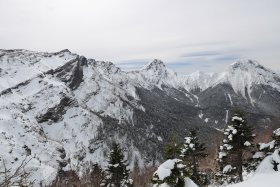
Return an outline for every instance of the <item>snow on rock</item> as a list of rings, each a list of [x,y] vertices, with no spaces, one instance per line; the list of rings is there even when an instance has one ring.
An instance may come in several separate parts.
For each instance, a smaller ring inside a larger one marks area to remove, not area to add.
[[[273,154],[268,156],[261,162],[256,171],[256,173],[275,173],[276,171],[275,172],[275,167],[278,168],[278,172],[280,169],[280,157],[279,150],[275,150]],[[274,164],[275,163],[277,164]]]
[[[192,91],[197,89],[204,90],[211,86],[213,83],[217,75],[218,74],[210,73],[209,73],[198,71],[188,75],[182,76],[182,77],[181,81],[185,88],[188,90]]]
[[[243,144],[248,147],[249,146],[251,146],[251,143],[247,141]]]
[[[274,148],[275,144],[275,140],[272,141],[268,143],[259,143],[259,149],[262,150],[267,148],[271,149]]]
[[[181,162],[181,160],[179,159],[170,159],[164,162],[164,163],[160,165],[154,174],[155,175],[157,175],[158,176],[160,180],[162,180],[167,177],[170,176],[172,168],[173,169],[174,169],[175,164]]]
[[[276,136],[280,136],[280,128],[277,129],[272,133]]]
[[[233,169],[231,165],[226,165],[223,169],[223,173],[227,173],[231,172],[232,168]]]
[[[224,152],[219,152],[218,158],[221,160],[222,159],[224,159],[222,158],[228,155]]]
[[[234,116],[232,117],[232,121],[237,121],[244,122],[243,118],[242,117]]]
[[[230,101],[231,105],[232,106],[233,106],[233,102],[230,94],[228,94],[228,97]]]

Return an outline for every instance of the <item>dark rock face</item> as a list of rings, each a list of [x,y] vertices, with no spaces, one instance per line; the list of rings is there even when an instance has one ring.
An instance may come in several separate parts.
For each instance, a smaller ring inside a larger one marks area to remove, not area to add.
[[[60,158],[63,159],[66,157],[66,153],[64,148],[63,147],[61,148],[57,148],[57,150],[60,154]]]
[[[72,72],[73,70],[72,77],[70,79],[69,87],[73,90],[77,89],[83,80],[83,71],[82,66],[87,65],[87,61],[84,57],[80,57],[77,64],[73,69]]]
[[[279,111],[278,99],[276,102],[275,98],[279,96],[279,92],[273,92],[273,89],[261,86],[254,87],[252,90],[251,97],[253,96],[253,98],[248,99],[249,96],[246,95],[247,99],[241,96],[241,94],[235,93],[231,86],[228,84],[218,84],[217,86],[209,88],[202,92],[198,95],[199,99],[199,105],[203,113],[210,118],[212,118],[209,123],[212,127],[223,129],[229,118],[234,110],[238,109],[245,112],[247,116],[249,123],[257,129],[263,130],[266,125],[271,125],[271,120],[274,119],[279,118],[279,114],[273,112]],[[260,94],[264,91],[267,92],[271,92],[271,94],[266,94],[262,99]],[[272,93],[276,94],[274,98],[270,97],[274,94]],[[251,99],[255,101],[252,104]],[[274,101],[274,103],[271,102]]]
[[[257,101],[255,108],[256,106],[261,112],[262,113],[273,116],[278,117],[280,116],[280,99],[278,99],[280,96],[280,94],[276,89],[269,86],[261,85],[255,85],[252,90],[253,90],[252,93],[253,99]]]
[[[57,69],[54,73],[56,77],[57,77],[67,84],[70,88],[72,90],[73,90],[77,89],[82,82],[83,80],[83,66],[87,66],[87,60],[86,58],[81,56],[82,57],[79,57],[73,61],[71,61],[60,68]]]
[[[71,98],[64,96],[66,97],[63,97],[58,105],[54,107],[48,109],[46,113],[42,115],[38,116],[37,117],[38,124],[39,123],[50,121],[56,122],[63,119],[62,118],[63,114],[64,114],[69,106],[74,105],[75,101],[74,102]]]

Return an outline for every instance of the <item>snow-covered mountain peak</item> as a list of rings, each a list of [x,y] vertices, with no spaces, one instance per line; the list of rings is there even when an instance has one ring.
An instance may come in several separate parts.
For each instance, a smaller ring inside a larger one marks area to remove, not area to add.
[[[239,60],[232,64],[231,65],[229,68],[229,70],[234,71],[234,70],[251,71],[257,69],[261,69],[266,71],[270,71],[269,70],[256,61],[255,60],[247,59],[242,59],[240,60]]]
[[[178,79],[177,74],[173,71],[172,70],[167,68],[166,65],[160,60],[156,59],[151,62],[145,65],[139,72],[137,71],[134,73],[139,73],[144,80],[145,84],[154,85],[152,86],[156,85],[159,87],[162,85],[170,85],[174,87],[177,87],[179,82]]]
[[[164,62],[158,59],[155,59],[151,62],[150,62],[143,67],[142,70],[152,70],[156,72],[161,71],[165,71],[166,69],[166,67],[164,63],[162,63]]]
[[[245,99],[248,95],[250,98],[250,91],[254,85],[266,85],[276,89],[280,90],[280,76],[275,72],[267,68],[266,68],[256,61],[248,59],[243,59],[237,61],[229,66],[224,72],[218,73],[209,73],[198,71],[193,73],[189,75],[183,76],[182,81],[185,88],[190,91],[202,91],[220,84],[230,84],[232,88],[233,88],[235,92],[241,94]]]
[[[278,90],[280,90],[280,78],[278,74],[273,71],[266,68],[257,62],[258,61],[249,60],[243,59],[245,60],[239,60],[230,66],[225,72],[221,73],[220,74],[218,81],[216,81],[217,85],[219,83],[229,83],[232,87],[236,93],[240,93],[244,98],[248,97],[251,98],[251,91],[255,85],[264,85],[269,86]],[[253,102],[252,99],[251,102]]]
[[[247,80],[253,83],[266,84],[273,82],[278,82],[279,80],[279,75],[275,72],[263,66],[259,63],[256,61],[251,60],[247,59],[242,59],[244,60],[239,60],[230,66],[224,74],[228,80],[233,78],[242,80]]]
[[[59,53],[70,53],[72,52],[68,49],[64,49],[58,52]]]

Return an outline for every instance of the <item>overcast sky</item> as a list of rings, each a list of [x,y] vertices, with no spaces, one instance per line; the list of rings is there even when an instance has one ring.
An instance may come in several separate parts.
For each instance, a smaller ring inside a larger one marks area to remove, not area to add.
[[[180,73],[186,74],[197,70],[217,72],[222,70],[239,58],[249,58],[257,60],[264,65],[275,70],[280,70],[280,0],[0,0],[0,48],[5,49],[21,48],[38,51],[57,51],[67,48],[71,51],[98,60],[111,61],[128,70],[141,67],[142,65],[155,58],[163,60],[167,66]]]

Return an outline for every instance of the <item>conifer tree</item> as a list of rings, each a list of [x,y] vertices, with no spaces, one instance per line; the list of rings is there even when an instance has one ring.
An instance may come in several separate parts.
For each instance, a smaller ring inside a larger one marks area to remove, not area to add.
[[[280,128],[279,128],[274,131],[273,132],[272,138],[275,142],[275,148],[280,148]]]
[[[91,183],[92,187],[99,187],[102,183],[105,177],[105,173],[100,166],[96,163],[94,165],[93,163],[92,170],[92,171],[90,175],[91,179]]]
[[[246,120],[244,116],[241,112],[237,112],[232,115],[230,122],[224,131],[224,138],[222,146],[220,146],[220,151],[218,156],[218,160],[221,166],[220,171],[218,175],[223,178],[224,176],[227,180],[222,180],[221,182],[233,183],[243,181],[242,171],[243,173],[243,166],[247,163],[243,161],[245,161],[244,154],[250,151],[250,150],[253,145],[254,136],[252,127],[248,125]]]
[[[199,170],[199,161],[207,156],[206,151],[205,153],[206,148],[204,143],[200,143],[200,142],[197,136],[197,131],[193,129],[189,132],[189,136],[185,137],[185,142],[181,151],[181,158],[182,156],[183,160],[188,161],[188,163],[190,167],[191,176],[190,177],[196,184],[201,185],[206,185],[207,183],[207,178],[206,174],[200,171]]]
[[[172,136],[169,143],[168,142],[164,148],[164,155],[165,159],[170,159],[179,158],[179,157],[181,153],[181,151],[182,145],[178,143],[177,138],[175,135],[172,135]]]
[[[164,156],[167,160],[162,164],[158,167],[157,171],[155,172],[153,176],[152,181],[154,187],[161,186],[162,184],[174,187],[184,187],[185,185],[185,178],[189,176],[189,172],[187,167],[183,160],[177,158],[180,156],[182,144],[178,144],[177,139],[175,135],[172,135],[172,136],[169,143],[164,147]]]
[[[111,187],[111,186],[118,187],[127,187],[132,186],[132,179],[129,179],[130,170],[126,168],[128,167],[127,161],[124,157],[123,150],[120,146],[119,144],[114,142],[112,145],[112,150],[110,153],[109,159],[109,163],[107,168],[105,172],[106,172],[106,176],[104,181],[102,184],[102,186]]]

